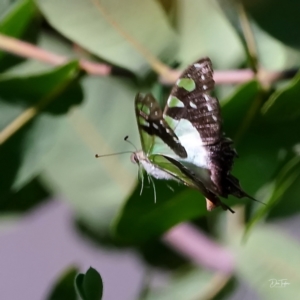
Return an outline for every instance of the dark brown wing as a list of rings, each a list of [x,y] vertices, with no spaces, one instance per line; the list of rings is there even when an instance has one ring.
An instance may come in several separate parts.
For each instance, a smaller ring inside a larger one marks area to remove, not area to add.
[[[227,198],[229,194],[233,194],[239,197],[249,196],[241,190],[237,179],[230,174],[236,154],[236,152],[232,147],[232,141],[224,136],[222,130],[222,120],[220,107],[218,99],[209,94],[214,89],[213,70],[210,58],[203,58],[187,68],[180,77],[172,90],[167,104],[164,110],[164,115],[176,120],[185,119],[191,122],[193,126],[197,129],[204,147],[208,154],[210,174],[211,179],[214,184],[219,195]],[[186,147],[187,152],[190,150]]]
[[[210,92],[214,89],[214,85],[212,64],[209,58],[203,58],[187,68],[180,77],[172,89],[170,97],[174,97],[180,100],[183,105],[171,105],[169,100],[164,110],[164,114],[176,120],[185,119],[189,120],[198,131],[204,146],[217,143],[222,137],[221,125],[222,121],[220,111],[219,101],[210,95]],[[189,86],[194,83],[194,88]],[[185,86],[185,80],[187,84]]]

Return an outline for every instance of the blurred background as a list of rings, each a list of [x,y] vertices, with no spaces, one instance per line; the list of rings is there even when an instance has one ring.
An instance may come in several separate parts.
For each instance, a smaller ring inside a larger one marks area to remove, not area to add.
[[[0,0],[0,299],[80,299],[74,288],[75,275],[86,273],[90,266],[100,272],[103,282],[103,300],[158,299],[297,299],[300,292],[300,200],[300,76],[298,72],[300,60],[300,38],[298,34],[300,3],[296,0],[214,0],[122,0],[35,0]],[[214,93],[221,102],[224,132],[233,139],[238,155],[232,173],[239,179],[243,189],[263,203],[231,197],[223,200],[235,210],[235,214],[219,209],[207,213],[204,197],[198,192],[170,182],[171,190],[164,181],[155,181],[157,200],[155,204],[153,187],[147,181],[141,196],[137,166],[131,163],[129,154],[95,159],[95,155],[135,150],[123,140],[126,135],[137,148],[141,148],[134,108],[134,99],[137,92],[151,92],[163,107],[172,86],[182,71],[190,64],[207,55],[213,62],[216,85]],[[96,292],[102,283],[92,281],[85,288]],[[101,294],[92,293],[84,299],[101,299]]]

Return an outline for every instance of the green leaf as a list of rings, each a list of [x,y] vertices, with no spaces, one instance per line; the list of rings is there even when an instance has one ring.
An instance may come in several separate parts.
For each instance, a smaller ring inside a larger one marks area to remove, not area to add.
[[[30,21],[33,17],[36,11],[35,6],[32,0],[21,0],[14,3],[6,13],[0,20],[0,33],[14,37],[19,37],[25,30]],[[4,52],[0,51],[0,59],[5,55]]]
[[[103,284],[102,279],[100,275],[96,270],[91,267],[90,267],[86,273],[87,274],[78,274],[75,280],[75,285],[76,289],[82,300],[100,300],[102,299],[103,289]]]
[[[180,272],[179,272],[169,281],[167,286],[163,288],[150,291],[149,294],[142,300],[166,300],[170,299],[175,300],[179,300],[186,299],[184,300],[203,299],[212,299],[209,297],[215,296],[224,286],[231,277],[222,274],[214,273],[210,271],[204,270],[192,269]]]
[[[252,1],[242,0],[242,2],[245,7],[247,11],[262,29],[266,31],[271,35],[282,42],[290,46],[300,49],[300,37],[294,29],[300,27],[300,22],[298,13],[300,9],[300,4],[298,0],[291,0],[284,3],[280,0],[275,0],[271,1],[267,0],[258,1],[254,3]],[[284,14],[283,11],[283,6],[284,8]]]
[[[237,274],[245,281],[260,295],[260,299],[295,299],[300,292],[300,277],[299,273],[300,265],[300,259],[299,252],[300,244],[287,237],[284,233],[277,229],[264,225],[264,227],[256,227],[251,233],[245,244],[241,242],[241,237],[237,232],[229,234],[229,246],[236,258],[236,266]],[[289,285],[279,288],[271,287],[271,279],[281,280],[285,278]]]
[[[134,109],[134,99],[137,89],[128,81],[110,77],[103,77],[89,76],[84,78],[82,84],[85,97],[83,105],[72,112],[64,123],[59,138],[49,158],[45,163],[42,176],[45,184],[55,193],[63,195],[76,212],[79,219],[86,224],[89,229],[101,234],[106,233],[115,214],[134,187],[137,179],[137,167],[130,160],[130,151],[134,151],[133,147],[124,141],[124,136],[129,135],[131,141],[135,144],[139,143],[138,132]],[[96,159],[94,154],[110,154],[128,150],[128,154]]]
[[[78,65],[75,61],[64,66],[56,68],[49,72],[29,77],[4,77],[0,78],[0,119],[1,139],[5,137],[3,130],[8,128],[19,121],[15,121],[25,110],[38,104],[49,102],[48,106],[30,122],[26,124],[5,142],[1,147],[0,165],[3,172],[0,181],[1,193],[5,194],[11,189],[18,189],[37,175],[42,165],[47,158],[47,155],[55,144],[61,124],[62,117],[68,110],[70,106],[80,102],[82,95],[79,87],[76,83],[69,85],[76,77],[78,69]]]
[[[242,43],[247,54],[249,57],[249,51],[246,38],[244,35],[245,34],[243,21],[241,18],[241,10],[240,1],[230,0],[217,0],[217,3],[218,1],[220,7],[226,16],[228,20],[231,23],[233,30],[234,28],[239,37],[241,42]]]
[[[251,82],[244,85],[224,104],[223,111],[225,133],[234,140],[239,157],[236,161],[233,172],[240,179],[241,183],[245,190],[252,194],[256,191],[263,185],[273,179],[273,177],[277,169],[282,162],[282,157],[280,151],[288,152],[299,139],[296,133],[298,120],[293,120],[290,122],[280,123],[280,115],[278,115],[278,122],[275,122],[269,118],[267,113],[263,114],[260,113],[260,106],[263,99],[260,99],[262,96],[258,86],[255,82]]]
[[[300,87],[300,74],[296,75],[291,81],[288,86],[275,92],[268,100],[263,106],[262,111],[266,118],[271,122],[280,123],[285,122],[292,121],[296,119],[300,119],[300,103],[299,99]]]
[[[74,280],[78,271],[77,267],[72,267],[67,270],[60,276],[55,284],[52,288],[52,289],[47,298],[49,300],[61,300],[65,299],[70,300],[75,300],[77,299],[76,292],[74,286]]]
[[[41,205],[44,202],[48,200],[50,196],[47,190],[43,187],[38,179],[34,178],[34,179],[24,185],[21,189],[16,192],[9,193],[6,199],[1,199],[0,205],[0,209],[2,217],[9,213],[22,214],[20,213],[29,211],[37,205]]]
[[[247,21],[245,21],[245,16],[242,8],[244,4],[246,9],[253,8],[257,4],[251,5],[246,1],[224,0],[218,0],[218,2],[223,11],[232,25],[232,29],[235,29],[241,40],[247,53],[250,51],[248,43],[252,43],[252,48],[255,47],[257,54],[260,66],[269,69],[280,69],[293,66],[298,63],[299,54],[280,42],[257,26],[249,16]],[[246,29],[248,20],[249,21],[251,33]],[[253,34],[255,41],[251,42],[250,34]],[[264,20],[268,19],[269,16],[267,12],[264,16]],[[260,4],[267,1],[263,0]],[[246,35],[248,35],[248,39],[246,39]]]
[[[212,60],[214,65],[223,68],[228,68],[233,66],[231,65],[239,65],[244,59],[245,55],[241,44],[233,29],[222,13],[213,1],[207,0],[197,1],[199,0],[190,0],[188,1],[177,1],[176,27],[178,28],[180,45],[178,56],[178,60],[185,66],[195,61],[200,57],[209,55]]]
[[[0,30],[1,34],[9,35],[10,36],[17,37],[21,35],[24,31],[29,22],[33,16],[35,12],[35,6],[32,0],[21,0],[16,2],[8,8],[10,9],[6,11],[5,15],[1,17],[0,22]]]
[[[207,214],[204,197],[197,191],[190,189],[186,189],[182,187],[178,188],[171,184],[175,189],[175,193],[168,189],[166,181],[155,181],[157,199],[154,203],[154,192],[150,184],[150,191],[145,189],[140,197],[140,186],[138,186],[133,194],[126,203],[116,220],[113,228],[115,236],[124,242],[133,244],[142,243],[150,239],[158,236],[162,234],[173,226],[181,222]],[[146,179],[145,177],[145,185],[147,185]]]
[[[278,173],[276,177],[273,182],[268,184],[267,188],[269,189],[269,195],[264,199],[264,203],[266,203],[266,206],[260,206],[254,214],[250,221],[248,223],[246,229],[246,233],[248,234],[252,227],[264,217],[265,217],[272,207],[274,207],[279,201],[283,201],[283,197],[289,192],[295,183],[299,181],[300,175],[300,157],[295,157],[287,162]],[[296,210],[295,204],[293,208],[294,209],[294,213],[298,212],[300,208],[299,203]],[[284,202],[284,206],[288,206],[288,203]],[[291,198],[294,200],[295,196]]]
[[[224,125],[224,130],[229,137],[234,138],[238,133],[247,115],[250,111],[256,98],[259,93],[260,89],[260,85],[257,81],[253,80],[239,86],[237,88],[232,95],[225,99],[221,101],[223,121]]]
[[[128,0],[124,1],[110,0],[99,1],[95,0],[67,0],[63,1],[55,0],[52,1],[36,0],[42,12],[53,27],[61,33],[90,52],[111,63],[128,69],[141,75],[145,74],[149,69],[149,60],[148,56],[158,57],[162,60],[171,61],[174,57],[177,47],[175,34],[168,23],[167,18],[162,8],[156,1],[152,0],[141,1],[137,0]],[[64,13],[68,10],[68,14]]]
[[[298,214],[300,210],[300,202],[297,201],[300,191],[300,184],[299,165],[296,165],[296,167],[294,170],[294,165],[292,165],[290,170],[288,169],[289,172],[287,177],[283,183],[283,187],[279,186],[280,191],[281,193],[279,199],[277,200],[278,197],[276,192],[273,193],[273,198],[270,199],[274,201],[274,206],[268,214],[267,219],[272,220],[276,218],[282,218],[287,217]],[[286,188],[283,190],[282,192],[282,188]]]
[[[235,161],[234,167],[232,173],[239,179],[244,190],[254,197],[254,192],[258,190],[266,181],[270,179],[278,164],[278,146],[277,139],[270,139],[269,134],[269,128],[260,115],[260,85],[255,81],[251,81],[239,87],[235,93],[225,101],[222,107],[222,113],[224,120],[224,130],[227,136],[233,139],[234,144],[239,156]],[[266,146],[266,135],[268,138],[268,149]],[[245,199],[242,199],[238,201],[244,203]]]

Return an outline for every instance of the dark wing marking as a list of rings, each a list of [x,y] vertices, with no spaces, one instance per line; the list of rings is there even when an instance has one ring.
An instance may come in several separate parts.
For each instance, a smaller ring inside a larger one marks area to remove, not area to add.
[[[136,115],[138,122],[139,128],[151,136],[157,136],[163,140],[179,157],[183,158],[187,158],[187,153],[185,149],[181,144],[177,136],[174,132],[169,126],[163,118],[162,111],[155,99],[151,94],[147,94],[143,97],[141,94],[137,94],[135,101]]]

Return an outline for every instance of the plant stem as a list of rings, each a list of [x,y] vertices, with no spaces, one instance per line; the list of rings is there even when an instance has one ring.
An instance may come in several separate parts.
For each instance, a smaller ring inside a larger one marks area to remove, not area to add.
[[[178,225],[166,233],[163,237],[163,241],[170,246],[176,251],[197,265],[203,266],[209,269],[216,270],[226,274],[232,274],[234,267],[234,259],[232,254],[227,250],[210,239],[202,232],[194,227],[190,224],[186,223],[181,223],[183,224]]]
[[[0,34],[0,49],[8,52],[22,57],[29,58],[56,66],[64,64],[74,59],[63,56],[55,54],[31,44],[26,42],[21,41],[17,39]],[[110,74],[112,67],[108,65],[93,62],[81,59],[79,62],[81,69],[85,71],[90,74],[97,75],[105,76]]]
[[[0,34],[0,49],[5,51],[25,58],[33,59],[56,66],[64,64],[73,59],[67,57],[55,54],[29,43],[10,37]],[[217,84],[237,84],[247,82],[255,77],[255,73],[250,69],[243,69],[237,70],[214,71],[214,79]],[[81,69],[91,75],[106,76],[111,75],[113,67],[106,64],[80,59],[79,62]],[[270,83],[285,79],[292,78],[297,73],[298,69],[288,69],[290,70],[274,71],[263,70],[262,80]],[[181,70],[169,70],[167,77],[163,76],[160,77],[160,82],[165,85],[173,85],[181,74]]]

